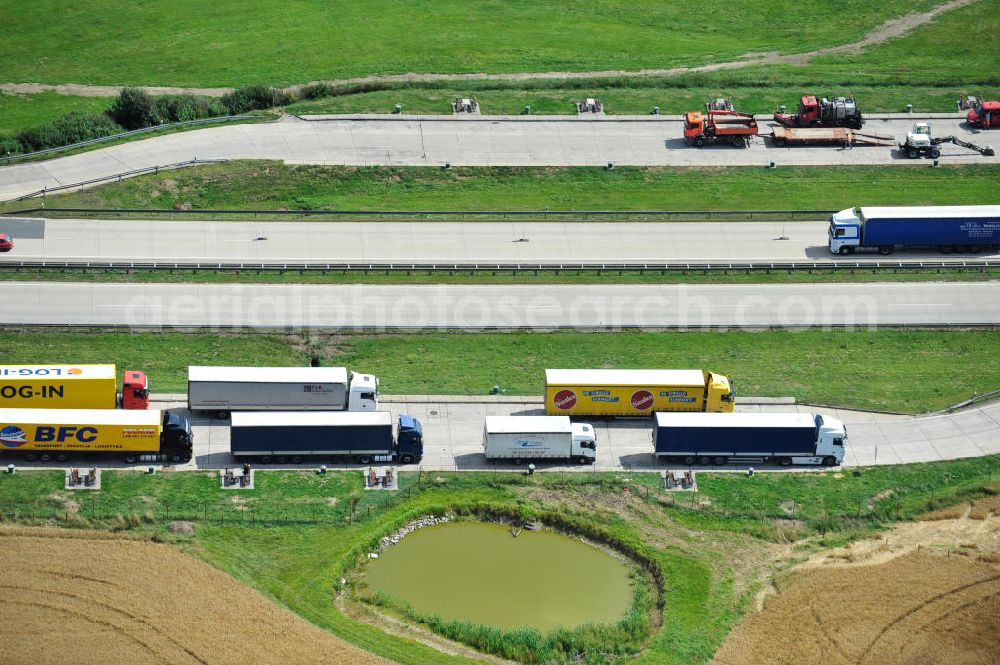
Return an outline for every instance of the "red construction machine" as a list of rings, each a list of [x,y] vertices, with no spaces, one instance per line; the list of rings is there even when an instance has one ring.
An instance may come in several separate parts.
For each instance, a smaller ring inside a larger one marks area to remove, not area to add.
[[[797,114],[788,114],[776,112],[773,117],[775,121],[786,127],[847,127],[857,129],[863,128],[864,120],[853,97],[838,97],[831,99],[823,98],[819,100],[814,96],[809,95],[801,98]]]

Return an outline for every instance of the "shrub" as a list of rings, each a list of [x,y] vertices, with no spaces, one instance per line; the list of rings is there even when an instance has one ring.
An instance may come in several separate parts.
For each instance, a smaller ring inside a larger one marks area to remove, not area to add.
[[[23,151],[20,142],[13,136],[0,136],[0,156],[7,156],[19,154]]]
[[[16,138],[23,152],[29,152],[61,146],[110,135],[122,132],[122,128],[106,115],[81,112],[77,111],[62,116],[50,123],[18,132]]]
[[[118,97],[107,112],[108,116],[123,127],[129,130],[134,130],[161,124],[153,98],[144,89],[127,87],[122,89]]]
[[[253,85],[238,88],[232,92],[224,95],[221,99],[221,103],[231,115],[238,115],[250,111],[267,109],[287,103],[290,96],[282,91],[277,89],[262,85]]]

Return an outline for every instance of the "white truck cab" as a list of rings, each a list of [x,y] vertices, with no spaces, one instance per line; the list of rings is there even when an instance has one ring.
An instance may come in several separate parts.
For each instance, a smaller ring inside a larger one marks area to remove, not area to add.
[[[377,376],[352,372],[351,373],[347,411],[376,411],[378,407],[379,383]]]
[[[572,423],[572,444],[571,457],[578,459],[586,458],[592,464],[596,459],[596,438],[593,426],[587,423]]]
[[[818,438],[816,442],[816,456],[819,460],[829,457],[835,458],[838,466],[842,464],[845,456],[847,441],[846,426],[838,419],[823,415],[821,419]],[[814,464],[818,462],[810,458],[793,458],[793,464]]]
[[[862,222],[857,211],[853,207],[834,213],[831,217],[831,221],[828,233],[829,237],[829,249],[831,253],[844,255],[852,253],[861,243]]]

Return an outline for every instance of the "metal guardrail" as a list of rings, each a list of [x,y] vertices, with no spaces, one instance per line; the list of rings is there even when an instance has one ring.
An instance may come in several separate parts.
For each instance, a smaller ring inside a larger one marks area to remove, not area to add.
[[[827,218],[836,211],[803,209],[783,210],[736,210],[716,211],[694,210],[649,210],[627,211],[601,210],[380,210],[329,210],[325,209],[287,210],[147,209],[125,208],[87,208],[37,207],[0,213],[3,216],[19,216],[64,214],[85,217],[160,215],[194,218],[209,216],[234,217],[240,216],[289,217],[320,217],[378,219],[438,219],[442,220],[474,218],[487,219],[533,219],[578,221],[610,219],[652,219],[657,220],[686,219],[711,220],[764,218],[775,221],[790,221],[791,217]],[[39,195],[39,192],[14,200],[19,201]],[[213,160],[202,160],[197,163],[209,163]],[[72,187],[93,182],[63,186]]]
[[[333,332],[372,331],[380,333],[407,332],[425,332],[433,330],[490,332],[527,330],[534,331],[560,331],[564,330],[576,332],[601,331],[702,330],[727,332],[738,328],[730,324],[699,325],[689,324],[618,324],[605,326],[545,325],[536,327],[516,326],[488,326],[445,324],[433,324],[416,326],[368,324],[350,324],[341,326],[305,325],[298,324],[249,326],[236,325],[174,324],[122,324],[106,323],[98,325],[91,323],[16,323],[4,323],[5,327],[76,330],[81,329],[142,331],[146,330],[157,331],[168,329],[173,331],[195,333],[203,331],[224,329],[228,332],[268,333],[275,332],[297,332],[306,329],[315,332]],[[943,323],[864,323],[785,324],[758,324],[739,326],[741,330],[808,330],[812,329],[833,330],[887,329],[930,330],[979,329],[1000,330],[1000,323],[993,322]]]
[[[585,270],[608,271],[657,271],[666,272],[697,271],[714,272],[734,270],[741,271],[763,271],[776,270],[799,271],[838,271],[864,269],[926,270],[931,269],[977,269],[1000,268],[1000,259],[967,260],[963,259],[919,260],[887,260],[759,261],[644,262],[580,262],[482,263],[318,262],[230,262],[208,261],[140,261],[86,260],[17,260],[1,259],[0,269],[25,268],[179,270],[256,271],[385,271],[389,272],[410,271],[458,271],[462,272],[487,271],[574,271]]]
[[[65,190],[102,182],[116,180],[144,173],[157,173],[162,170],[167,170],[200,164],[219,163],[226,160],[201,160],[197,159],[165,165],[160,165],[127,171],[111,175],[80,182],[61,185],[36,191],[11,200],[14,201],[21,201],[44,195],[47,193]],[[4,213],[6,215],[17,213]],[[36,211],[45,209],[33,209]]]
[[[981,395],[977,395],[969,399],[946,408],[940,413],[949,413],[982,403],[992,401],[1000,398],[1000,390],[995,390]]]
[[[231,121],[256,119],[263,116],[239,115],[235,116],[224,116],[172,123],[168,123],[115,134],[57,147],[32,152],[0,157],[2,161],[6,164],[48,154],[52,154],[78,148],[152,132],[168,129]]]

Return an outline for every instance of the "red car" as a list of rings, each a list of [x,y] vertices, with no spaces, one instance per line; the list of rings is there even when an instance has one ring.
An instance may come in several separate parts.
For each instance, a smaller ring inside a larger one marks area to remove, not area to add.
[[[9,251],[13,248],[14,244],[14,240],[12,236],[8,234],[4,233],[0,233],[0,252],[5,252]]]
[[[967,121],[974,126],[984,129],[989,129],[995,126],[1000,126],[1000,101],[986,101],[969,111],[967,115]]]

